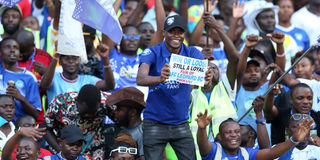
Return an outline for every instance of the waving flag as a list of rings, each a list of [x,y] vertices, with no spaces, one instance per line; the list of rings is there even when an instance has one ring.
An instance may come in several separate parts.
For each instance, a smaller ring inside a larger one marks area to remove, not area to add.
[[[77,3],[76,7],[73,13],[73,18],[87,25],[100,31],[105,34],[115,42],[119,45],[122,38],[122,30],[119,22],[115,12],[113,8],[113,5],[112,0],[78,0]]]
[[[2,4],[6,6],[12,7],[22,1],[23,0],[0,0],[0,4]]]

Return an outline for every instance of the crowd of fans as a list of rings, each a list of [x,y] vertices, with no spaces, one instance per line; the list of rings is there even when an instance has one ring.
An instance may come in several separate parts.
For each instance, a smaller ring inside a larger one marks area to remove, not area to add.
[[[0,33],[0,152],[1,160],[40,160],[100,160],[104,159],[121,160],[145,159],[150,160],[193,160],[197,159],[214,160],[222,159],[237,160],[271,159],[288,160],[320,160],[320,0],[174,0],[113,0],[113,7],[123,31],[122,41],[119,46],[110,37],[87,25],[82,24],[83,36],[88,62],[84,63],[78,54],[71,55],[58,50],[60,20],[63,13],[62,0],[23,0],[13,7],[2,5],[0,9],[1,22]],[[203,87],[181,83],[170,79],[170,58],[172,54],[207,60],[208,64]],[[278,84],[273,85],[280,76],[286,74]],[[72,3],[78,3],[74,0],[63,0]],[[265,94],[270,87],[273,87],[270,93]],[[101,18],[105,15],[94,15]]]

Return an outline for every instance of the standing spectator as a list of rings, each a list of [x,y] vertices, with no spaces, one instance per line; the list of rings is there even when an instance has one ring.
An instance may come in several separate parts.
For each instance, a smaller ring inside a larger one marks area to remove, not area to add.
[[[15,133],[15,127],[13,123],[12,122],[14,115],[15,111],[15,107],[13,99],[11,96],[1,94],[0,97],[0,113],[1,123],[5,123],[0,126],[0,151],[2,151],[4,147],[7,142]],[[2,122],[5,121],[7,122]]]
[[[61,55],[57,53],[54,56],[48,68],[41,81],[40,86],[44,91],[47,91],[48,101],[49,102],[56,96],[63,93],[68,92],[75,91],[79,91],[81,87],[87,84],[94,84],[102,90],[112,90],[114,87],[114,80],[112,71],[111,66],[109,62],[109,49],[106,45],[102,44],[97,47],[97,51],[103,60],[105,75],[103,80],[91,75],[79,75],[78,73],[80,62],[80,57],[71,55]],[[56,72],[55,71],[58,60],[63,69],[62,73]]]
[[[276,31],[280,31],[284,33],[293,37],[297,44],[299,48],[299,51],[306,50],[309,48],[310,44],[309,36],[307,34],[303,29],[295,27],[295,26],[291,24],[290,19],[291,21],[291,17],[294,12],[294,8],[292,0],[279,0],[278,2],[279,10],[278,15],[279,19],[279,23],[276,26],[275,32]]]
[[[142,111],[145,107],[144,97],[143,93],[136,88],[134,87],[126,87],[115,92],[107,99],[107,103],[109,106],[114,105],[118,106],[117,107],[114,112],[114,118],[113,118],[116,123],[117,124],[121,126],[127,131],[128,131],[133,138],[137,143],[140,157],[140,160],[144,160],[143,143],[143,135],[142,128],[141,113]]]
[[[47,127],[47,132],[45,137],[50,146],[58,153],[63,149],[58,145],[57,138],[61,135],[60,132],[64,126],[74,124],[78,126],[83,132],[85,141],[85,145],[83,146],[81,154],[87,155],[88,154],[95,160],[103,159],[104,152],[103,148],[105,143],[104,140],[103,125],[105,116],[109,113],[108,107],[105,103],[108,96],[105,92],[101,92],[97,86],[91,85],[84,85],[79,92],[70,92],[58,95],[52,101],[49,105],[49,107],[45,115],[45,123]]]
[[[27,114],[32,116],[37,119],[41,110],[41,102],[40,98],[39,89],[36,78],[31,72],[26,69],[17,67],[17,63],[20,55],[20,48],[18,43],[15,39],[11,37],[6,37],[8,38],[3,39],[0,45],[1,62],[0,71],[0,78],[3,83],[0,83],[0,93],[5,93],[10,96],[13,96],[15,100],[15,115],[13,121],[14,122],[20,117]],[[15,81],[14,85],[12,84],[8,85],[8,81]]]
[[[2,26],[3,24],[4,33],[1,35],[0,40],[4,39],[5,37],[12,36],[15,32],[19,30],[19,26],[22,19],[22,13],[20,7],[16,5],[11,8],[4,5],[0,8],[1,22]]]
[[[320,29],[319,31],[320,25],[320,1],[318,0],[308,0],[309,2],[309,4],[300,9],[293,14],[291,20],[292,24],[296,26],[297,27],[304,29],[308,35],[310,39],[310,43],[313,44],[317,43],[317,38],[320,34]]]
[[[170,71],[169,60],[172,54],[178,54],[184,56],[200,59],[203,59],[203,55],[194,47],[187,47],[182,43],[185,36],[185,31],[187,31],[185,20],[181,17],[177,15],[166,18],[164,25],[163,34],[166,40],[164,42],[145,50],[140,59],[140,65],[137,78],[137,85],[149,86],[149,93],[147,101],[147,106],[144,113],[143,131],[144,135],[143,139],[144,145],[144,153],[146,159],[160,159],[165,145],[169,142],[175,151],[179,159],[195,159],[195,151],[193,139],[187,122],[188,118],[188,110],[190,98],[190,85],[184,84],[174,81],[167,81]],[[205,80],[206,85],[212,78],[212,69],[207,70]]]
[[[153,36],[154,36],[155,31],[152,25],[148,22],[143,22],[141,23],[137,26],[137,27],[141,36],[140,40],[139,51],[138,49],[138,54],[140,53],[149,46]]]

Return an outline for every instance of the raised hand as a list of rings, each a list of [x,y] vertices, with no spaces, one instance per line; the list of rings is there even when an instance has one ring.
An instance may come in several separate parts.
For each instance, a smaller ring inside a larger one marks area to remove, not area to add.
[[[246,47],[251,48],[257,45],[258,43],[258,42],[263,38],[256,35],[252,34],[251,35],[247,35],[246,38],[245,43]]]
[[[208,0],[209,5],[208,12],[211,13],[213,10],[214,12],[214,10],[216,7],[218,3],[218,0],[215,0],[214,4],[212,4],[212,0]],[[205,0],[203,1],[204,7],[204,12],[208,11],[207,10],[206,11],[207,7],[207,0]]]
[[[104,44],[100,43],[97,47],[97,49],[96,50],[99,55],[104,59],[108,59],[109,57],[109,52],[110,50],[108,46]]]
[[[26,137],[30,137],[34,139],[36,142],[36,138],[42,138],[42,136],[46,134],[45,133],[46,128],[39,128],[38,125],[37,126],[33,128],[34,127],[21,127],[19,132],[20,132],[21,135]]]
[[[205,85],[209,84],[211,81],[213,77],[213,73],[212,68],[211,66],[208,66],[208,70],[206,71],[205,78]]]
[[[271,34],[269,34],[265,35],[270,38],[271,38],[271,40],[278,44],[283,44],[284,40],[285,40],[285,36],[284,33],[278,31],[276,32],[275,32]]]
[[[207,109],[206,109],[204,114],[200,112],[197,116],[197,118],[195,120],[197,121],[198,127],[199,128],[203,129],[207,127],[205,126],[208,126],[211,120],[212,116],[213,115],[207,116]]]
[[[46,73],[47,67],[45,65],[39,62],[36,61],[32,64],[34,64],[34,70],[40,74],[40,75],[44,75],[45,71]]]
[[[281,90],[279,90],[283,87],[282,86],[281,84],[277,84],[273,87],[272,92],[275,96],[276,95],[281,93]]]
[[[215,29],[219,27],[220,27],[213,15],[208,12],[204,12],[203,16],[204,24],[208,25],[208,26],[213,28]]]
[[[243,17],[247,12],[244,12],[244,9],[245,3],[243,0],[241,3],[238,1],[237,1],[233,3],[233,18],[239,19]]]
[[[16,87],[15,85],[9,85],[6,90],[6,94],[13,97],[18,100],[20,101],[23,100],[24,97]]]
[[[268,75],[272,70],[277,73],[282,74],[282,70],[281,69],[277,64],[274,63],[270,63],[272,64],[267,65],[264,70],[265,75]]]
[[[252,101],[252,105],[254,108],[255,113],[262,113],[262,111],[264,104],[264,97],[262,96],[257,96],[253,102]]]
[[[294,141],[299,142],[303,141],[308,134],[309,136],[310,130],[315,126],[313,125],[314,121],[311,117],[309,121],[308,118],[304,118],[300,123],[298,127],[293,134],[293,137],[292,137]]]
[[[168,78],[169,78],[170,74],[170,65],[166,63],[161,70],[161,76],[160,77],[161,83],[165,83]]]

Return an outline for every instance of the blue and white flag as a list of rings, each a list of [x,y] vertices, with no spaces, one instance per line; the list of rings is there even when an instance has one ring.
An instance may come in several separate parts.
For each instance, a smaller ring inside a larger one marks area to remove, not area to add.
[[[73,13],[73,18],[87,25],[100,31],[106,35],[118,44],[120,44],[122,37],[123,33],[119,22],[113,7],[113,3],[112,0],[78,0],[76,6],[76,7]]]
[[[22,1],[23,0],[0,0],[0,4],[2,4],[6,6],[12,7]]]

